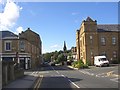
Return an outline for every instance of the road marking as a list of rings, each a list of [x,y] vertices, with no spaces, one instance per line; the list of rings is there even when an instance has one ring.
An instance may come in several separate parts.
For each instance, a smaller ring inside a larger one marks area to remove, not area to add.
[[[84,71],[80,70],[82,71],[79,70],[79,72],[80,72],[87,75],[98,77],[103,77],[101,78],[106,77],[108,77],[107,73],[96,74],[96,76],[94,73],[86,72],[88,71]]]
[[[68,81],[74,85],[75,87],[80,88],[78,85],[73,82],[68,78],[64,75],[62,74],[63,75],[59,75],[61,76],[68,79]],[[58,73],[59,74],[61,74],[57,71],[52,67],[52,69]]]
[[[80,88],[80,87],[69,79],[68,80],[68,81],[78,88]]]
[[[57,71],[56,70],[57,74],[61,74]]]
[[[39,74],[49,73],[49,71],[40,71]]]
[[[40,86],[43,78],[43,75],[40,75],[41,79],[39,83],[38,82],[38,87],[37,90]]]
[[[68,78],[64,75],[62,74],[61,76],[68,79],[68,81],[74,85],[75,87],[80,88],[78,85],[73,82]]]
[[[34,74],[36,72],[31,73]]]
[[[78,71],[84,74],[91,75],[89,76],[94,76],[94,73],[92,73],[85,71],[80,71],[80,70]]]
[[[43,77],[43,75],[40,75],[39,78],[36,83],[34,87],[35,90],[38,90],[42,81]]]
[[[52,66],[50,67],[55,71],[56,71]]]
[[[119,80],[119,78],[112,78],[114,79],[110,79],[110,80],[115,82],[120,83]]]
[[[61,74],[57,71],[51,66],[51,67],[57,74]]]

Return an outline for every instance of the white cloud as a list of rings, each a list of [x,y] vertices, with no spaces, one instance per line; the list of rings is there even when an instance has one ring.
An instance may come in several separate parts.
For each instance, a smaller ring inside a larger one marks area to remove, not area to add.
[[[60,46],[56,44],[54,45],[53,45],[49,48],[59,48]]]
[[[7,2],[4,9],[2,13],[0,13],[0,30],[6,30],[7,29],[8,30],[13,27],[16,23],[17,19],[18,19],[20,14],[20,9],[21,11],[22,7],[20,7],[11,0],[7,0]]]
[[[22,28],[21,26],[17,28],[16,30],[17,31],[13,33],[18,34],[22,32],[23,30],[24,32],[23,26]]]
[[[72,12],[72,15],[78,15],[80,13],[78,12]]]

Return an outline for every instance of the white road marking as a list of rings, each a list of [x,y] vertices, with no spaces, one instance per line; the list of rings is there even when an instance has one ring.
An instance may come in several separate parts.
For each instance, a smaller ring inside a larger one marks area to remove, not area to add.
[[[40,71],[39,74],[49,73],[49,71]]]
[[[82,71],[79,70],[79,72],[80,72],[87,75],[98,77],[103,77],[101,78],[106,77],[108,77],[106,73],[97,74],[95,75],[94,73],[86,72],[88,71],[84,71],[80,70]]]
[[[56,70],[57,74],[61,74],[57,71]]]
[[[52,67],[52,68],[57,74],[61,74],[57,71]]]
[[[61,75],[50,75],[53,77],[61,77]]]
[[[62,73],[61,75],[57,75],[57,76],[61,76],[68,79],[68,81],[78,88],[80,88],[78,85],[73,82],[68,78],[64,75]],[[52,67],[53,70],[57,72],[57,74],[61,74],[57,71]],[[55,76],[55,75],[54,74],[54,76]]]
[[[69,79],[68,80],[68,81],[78,88],[80,88],[80,87]]]
[[[73,82],[68,78],[64,75],[61,75],[62,77],[67,78],[69,82],[73,84],[75,87],[80,88],[78,85]]]
[[[110,80],[115,82],[120,83],[119,80],[119,78],[112,78],[114,79],[110,79]]]
[[[94,76],[94,73],[92,73],[85,71],[80,71],[80,70],[78,71],[84,74],[91,75],[89,76]]]

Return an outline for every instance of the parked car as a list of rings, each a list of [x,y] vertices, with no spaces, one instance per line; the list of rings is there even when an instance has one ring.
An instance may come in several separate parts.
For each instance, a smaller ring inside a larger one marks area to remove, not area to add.
[[[48,66],[48,62],[43,62],[42,65],[44,67]]]
[[[109,62],[106,57],[107,56],[95,56],[94,59],[94,65],[97,66],[101,66],[99,67],[104,66],[109,66]]]

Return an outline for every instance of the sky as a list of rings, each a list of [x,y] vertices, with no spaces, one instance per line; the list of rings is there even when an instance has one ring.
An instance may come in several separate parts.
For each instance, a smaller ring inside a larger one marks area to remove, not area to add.
[[[93,20],[97,20],[97,24],[117,24],[118,22],[118,3],[116,2],[13,2],[13,0],[9,0],[5,3],[0,3],[0,30],[9,30],[15,33],[16,34],[20,33],[21,31],[25,31],[28,27],[35,32],[39,34],[42,41],[42,51],[43,53],[50,52],[57,50],[57,51],[62,50],[63,50],[64,40],[66,43],[67,49],[69,49],[74,46],[75,48],[76,44],[76,30],[80,28],[81,22],[87,18],[88,16],[92,18]]]

